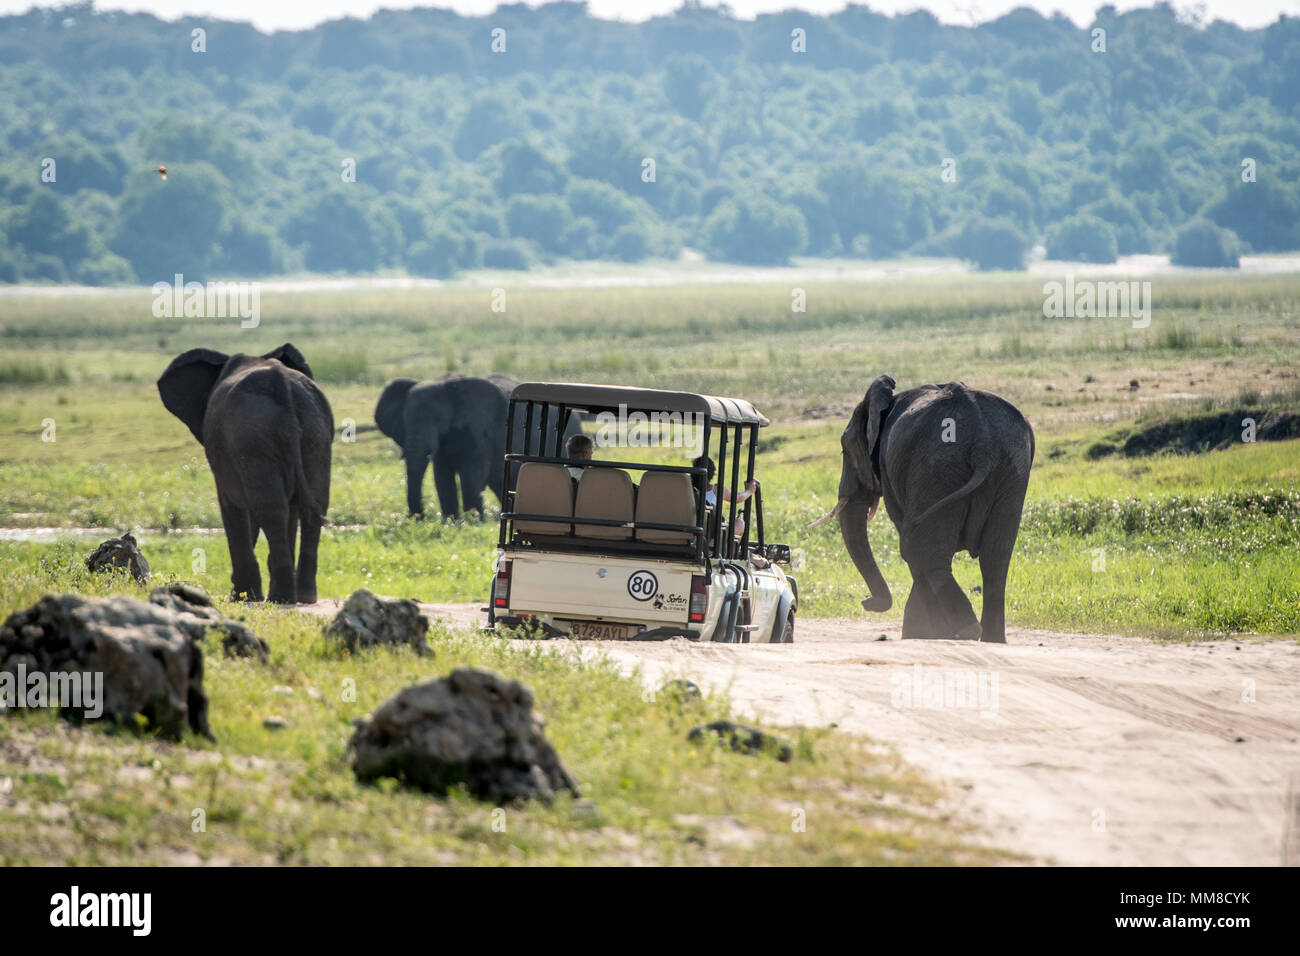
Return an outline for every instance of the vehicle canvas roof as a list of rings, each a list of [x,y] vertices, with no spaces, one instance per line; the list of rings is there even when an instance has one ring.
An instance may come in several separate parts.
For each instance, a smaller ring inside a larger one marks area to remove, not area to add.
[[[766,426],[770,421],[747,400],[713,396],[677,391],[594,384],[529,382],[520,384],[512,392],[511,400],[557,404],[593,412],[617,411],[621,405],[632,411],[652,412],[659,411],[707,415],[715,422],[731,425],[739,424]]]

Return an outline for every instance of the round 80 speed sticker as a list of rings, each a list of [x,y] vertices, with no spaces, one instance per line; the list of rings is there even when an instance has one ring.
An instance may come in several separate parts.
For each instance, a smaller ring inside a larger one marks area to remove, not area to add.
[[[656,595],[658,590],[658,584],[656,576],[648,570],[638,570],[629,577],[627,584],[628,593],[635,599],[639,601],[648,601]]]

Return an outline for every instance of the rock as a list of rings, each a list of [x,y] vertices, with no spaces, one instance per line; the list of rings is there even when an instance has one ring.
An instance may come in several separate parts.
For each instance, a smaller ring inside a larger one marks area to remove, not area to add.
[[[352,594],[325,630],[325,635],[342,641],[350,651],[380,645],[410,645],[420,655],[432,653],[425,641],[428,623],[413,600],[381,598],[362,588]]]
[[[244,625],[231,619],[223,619],[212,626],[223,632],[222,643],[223,654],[228,657],[249,658],[257,658],[265,663],[269,658],[269,644]]]
[[[323,693],[318,689],[313,687],[309,687],[306,692],[310,698],[317,701],[323,700]]]
[[[104,719],[134,727],[137,713],[163,735],[177,739],[186,727],[212,740],[207,716],[209,703],[203,690],[203,654],[199,643],[209,622],[196,616],[125,597],[93,598],[69,594],[44,597],[29,609],[13,613],[0,628],[0,657],[4,669],[16,674],[18,665],[47,674],[89,673],[102,678],[102,699],[93,702],[84,696],[77,706],[61,706],[61,715],[72,720]]]
[[[478,799],[504,801],[533,798],[548,801],[562,790],[578,796],[578,786],[544,736],[542,721],[532,712],[533,694],[526,686],[485,670],[461,667],[446,677],[409,686],[384,703],[356,730],[348,745],[356,778],[364,783],[385,775],[432,793],[443,794],[461,782]]]
[[[125,534],[121,537],[103,541],[85,560],[86,567],[91,571],[98,573],[106,570],[117,569],[127,570],[133,579],[140,583],[146,583],[152,576],[150,566],[138,546],[132,534]]]
[[[263,719],[263,727],[271,731],[286,729],[290,726],[288,721],[280,715],[273,715]]]
[[[696,684],[688,680],[680,679],[675,679],[665,683],[665,690],[685,701],[694,701],[702,698],[702,692]]]
[[[886,633],[882,633],[875,639],[875,642],[887,641],[888,637]]]
[[[733,751],[751,755],[760,753],[772,748],[781,762],[789,762],[793,757],[793,748],[787,742],[756,728],[736,724],[730,721],[716,721],[709,724],[695,727],[688,734],[688,741],[701,742],[709,732],[717,735],[720,742],[727,743]]]
[[[150,594],[150,602],[159,606],[200,619],[223,633],[222,642],[223,653],[228,657],[257,658],[264,662],[269,659],[269,644],[241,623],[222,616],[214,606],[210,597],[202,588],[182,582],[175,582],[155,589]]]
[[[293,688],[283,685],[276,685],[271,688],[271,693],[287,697],[295,696]]]

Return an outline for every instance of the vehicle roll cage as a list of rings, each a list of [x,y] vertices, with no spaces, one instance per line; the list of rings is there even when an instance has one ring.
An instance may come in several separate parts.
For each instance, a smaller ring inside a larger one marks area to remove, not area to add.
[[[519,520],[566,525],[577,524],[681,532],[691,535],[691,545],[668,549],[678,555],[690,552],[697,561],[738,559],[765,548],[761,488],[743,502],[744,533],[738,540],[728,530],[735,527],[739,502],[725,500],[721,490],[733,485],[738,492],[744,485],[733,477],[741,472],[744,451],[745,482],[753,480],[758,432],[769,421],[747,402],[686,393],[608,386],[525,383],[515,387],[508,406],[506,448],[502,468],[508,503],[503,503],[498,545],[501,549],[538,547],[524,535],[522,541],[514,534],[514,523]],[[565,515],[561,516],[515,512],[512,476],[527,461],[575,467],[689,474],[695,494],[695,525]],[[599,459],[579,460],[566,457],[561,446],[573,413],[690,414],[703,431],[699,456],[711,456],[713,434],[717,431],[716,507],[706,506],[707,468]],[[592,541],[613,551],[662,555],[665,546],[635,541],[629,542]],[[517,432],[516,423],[522,413],[524,427]],[[513,447],[521,436],[524,448]],[[549,437],[552,448],[543,447]],[[553,541],[540,546],[551,549]],[[727,505],[727,521],[722,520]]]

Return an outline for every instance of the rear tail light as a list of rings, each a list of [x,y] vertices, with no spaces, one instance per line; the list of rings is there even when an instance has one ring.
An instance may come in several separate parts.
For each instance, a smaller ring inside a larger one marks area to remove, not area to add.
[[[499,563],[493,591],[494,595],[494,607],[499,608],[507,608],[509,596],[512,561],[502,559]]]
[[[705,576],[697,575],[692,577],[689,613],[689,623],[704,623],[707,605],[707,580]]]

